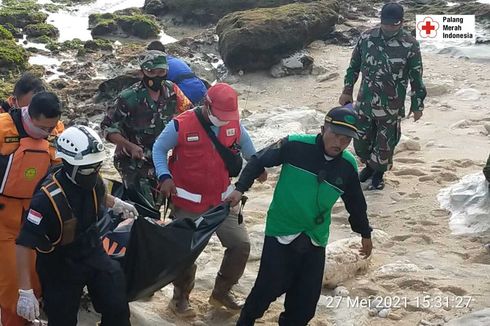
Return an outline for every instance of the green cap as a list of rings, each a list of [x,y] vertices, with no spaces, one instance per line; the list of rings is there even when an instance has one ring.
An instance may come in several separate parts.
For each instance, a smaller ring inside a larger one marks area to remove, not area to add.
[[[168,69],[167,58],[166,60],[166,55],[164,52],[156,50],[147,50],[140,55],[138,59],[139,64],[141,68],[146,70],[161,69]]]

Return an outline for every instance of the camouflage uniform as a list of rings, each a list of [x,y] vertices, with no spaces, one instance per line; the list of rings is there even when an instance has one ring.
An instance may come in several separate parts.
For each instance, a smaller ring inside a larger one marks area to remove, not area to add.
[[[483,168],[483,172],[485,177],[488,182],[490,182],[490,154],[487,160],[486,166]]]
[[[192,107],[192,104],[182,92],[177,85],[169,81],[165,81],[158,100],[154,101],[149,94],[147,89],[143,82],[138,82],[120,93],[116,101],[115,107],[109,109],[108,113],[101,124],[106,136],[113,133],[119,133],[129,141],[143,148],[144,154],[144,160],[136,160],[124,154],[114,155],[114,165],[119,172],[126,188],[129,192],[130,199],[141,204],[145,204],[158,209],[163,201],[162,196],[158,196],[152,188],[156,188],[158,181],[155,175],[152,159],[152,149],[155,139],[162,131],[167,123],[176,115]],[[144,69],[151,69],[151,65],[140,64]]]
[[[423,111],[423,101],[426,95],[426,90],[422,80],[422,61],[418,42],[407,32],[402,29],[397,35],[387,40],[383,36],[380,28],[374,28],[362,34],[354,49],[350,63],[345,76],[343,93],[352,95],[354,85],[358,78],[360,72],[362,72],[362,80],[355,107],[359,115],[360,140],[354,140],[354,145],[357,155],[373,169],[379,171],[385,171],[391,168],[394,149],[401,136],[400,126],[401,118],[405,116],[405,110],[404,106],[408,82],[410,79],[411,91],[411,104],[410,111]]]

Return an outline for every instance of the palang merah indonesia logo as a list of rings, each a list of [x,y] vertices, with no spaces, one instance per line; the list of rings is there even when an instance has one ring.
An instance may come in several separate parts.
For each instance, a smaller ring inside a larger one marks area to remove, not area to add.
[[[416,15],[416,38],[420,41],[457,42],[459,43],[464,42],[476,43],[475,23],[475,15]]]
[[[418,36],[419,36],[424,39],[429,38],[435,38],[439,29],[439,24],[438,22],[433,20],[430,16],[426,16],[422,21],[417,23]]]

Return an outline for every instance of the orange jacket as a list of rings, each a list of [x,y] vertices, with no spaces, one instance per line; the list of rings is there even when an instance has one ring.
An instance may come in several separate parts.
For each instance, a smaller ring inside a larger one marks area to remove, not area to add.
[[[0,113],[0,155],[9,155],[15,151],[19,146],[20,140],[19,133],[11,116],[9,113]],[[52,159],[52,163],[60,163],[62,160],[56,159],[55,152],[55,141],[57,137],[64,129],[64,125],[62,121],[58,121],[57,125],[48,138],[50,145],[50,152]]]
[[[63,125],[60,121],[47,139],[35,139],[28,136],[21,137],[14,121],[20,122],[21,116],[20,111],[12,111],[14,112],[0,114],[0,195],[20,199],[27,199],[32,198],[35,188],[39,181],[45,176],[49,169],[50,165],[58,163],[54,146],[54,142],[57,136],[63,129]]]

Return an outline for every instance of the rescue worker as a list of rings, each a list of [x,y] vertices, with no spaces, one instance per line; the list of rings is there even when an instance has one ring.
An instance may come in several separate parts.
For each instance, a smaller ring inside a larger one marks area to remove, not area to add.
[[[195,74],[186,62],[179,58],[167,54],[166,56],[168,65],[167,79],[177,84],[182,91],[191,102],[195,105],[201,104],[207,91],[207,88],[204,82],[198,77]],[[148,50],[156,50],[166,52],[165,46],[159,41],[152,41],[147,47]]]
[[[0,113],[9,112],[13,108],[20,108],[28,106],[31,101],[33,96],[37,93],[45,90],[43,83],[40,79],[31,73],[25,72],[21,77],[14,85],[13,95],[9,97],[6,101],[0,101]]]
[[[272,302],[285,293],[284,311],[280,314],[279,325],[305,326],[314,317],[317,303],[321,292],[325,259],[325,248],[328,241],[332,207],[340,196],[349,214],[349,222],[353,231],[362,234],[360,254],[368,257],[372,251],[371,230],[366,212],[367,208],[357,173],[357,165],[354,156],[346,149],[352,139],[357,137],[357,117],[351,109],[343,107],[335,107],[328,112],[320,134],[290,135],[262,150],[249,161],[236,184],[236,188],[226,200],[230,201],[232,206],[237,204],[242,196],[252,185],[256,177],[260,175],[265,167],[282,166],[280,176],[267,214],[265,238],[259,270],[255,284],[249,295],[241,312],[237,325],[254,325],[256,319],[261,318]]]
[[[247,130],[239,123],[238,98],[236,91],[228,84],[218,83],[208,90],[203,106],[179,115],[168,124],[156,141],[153,150],[153,159],[159,180],[159,190],[167,197],[171,196],[173,208],[172,215],[176,219],[190,218],[195,219],[211,208],[220,204],[233,189],[230,183],[230,167],[225,162],[208,133],[213,133],[217,141],[231,153],[236,153],[238,148],[247,160],[256,152]],[[245,225],[238,222],[237,211],[232,211],[215,233],[226,249],[209,302],[215,306],[222,306],[232,310],[239,310],[241,306],[230,292],[233,285],[237,283],[243,273],[250,252],[250,244]],[[189,296],[194,286],[196,265],[194,265],[174,281],[174,294],[169,306],[178,316],[192,316],[196,314],[189,302]],[[167,163],[167,154],[171,149],[172,155]],[[261,182],[267,177],[264,171]],[[241,164],[237,170],[241,170]]]
[[[103,248],[96,223],[103,215],[103,204],[114,209],[114,213],[122,213],[123,219],[138,214],[133,206],[105,193],[105,186],[98,172],[106,156],[103,142],[95,131],[85,126],[74,126],[66,129],[57,139],[57,156],[62,159],[61,167],[52,172],[42,181],[42,185],[35,193],[17,241],[17,256],[19,276],[19,297],[17,308],[19,315],[29,320],[36,318],[39,314],[39,303],[33,294],[32,285],[26,272],[32,266],[28,258],[31,248],[37,251],[37,270],[42,287],[44,308],[50,326],[76,326],[80,300],[86,285],[95,310],[102,315],[101,326],[121,326],[130,325],[129,318],[130,314],[126,297],[124,276],[119,263],[109,257]]]
[[[21,109],[13,109],[6,113],[0,114],[0,203],[4,207],[0,212],[0,251],[2,255],[0,273],[0,295],[1,325],[6,326],[14,326],[25,325],[26,321],[17,315],[16,308],[18,293],[15,252],[15,240],[21,228],[22,215],[28,208],[36,185],[45,175],[51,165],[56,163],[54,143],[56,136],[63,131],[63,123],[59,120],[62,112],[59,100],[55,94],[47,92],[40,92],[33,97],[31,103],[20,102],[16,105],[30,105]],[[32,286],[36,295],[40,295],[40,287],[34,268],[27,271],[31,278]],[[35,252],[31,252],[29,258],[33,264],[35,260]]]
[[[145,206],[158,209],[162,205],[163,198],[151,190],[157,187],[157,180],[154,173],[151,153],[154,141],[164,128],[167,122],[171,120],[174,116],[190,108],[192,104],[181,91],[176,84],[166,79],[168,67],[165,54],[159,51],[154,50],[144,52],[139,58],[142,80],[120,93],[116,101],[115,109],[110,109],[102,124],[107,140],[117,145],[114,160],[115,167],[121,175],[122,180],[131,200]]]
[[[422,61],[419,44],[411,34],[403,29],[403,21],[404,11],[402,6],[397,3],[388,3],[383,6],[381,13],[381,26],[367,31],[362,34],[353,51],[351,60],[344,79],[344,88],[338,102],[342,105],[353,102],[353,87],[362,71],[362,79],[355,107],[359,116],[360,139],[354,139],[354,146],[356,153],[366,165],[360,174],[360,181],[364,182],[372,178],[368,189],[384,189],[383,173],[392,167],[394,150],[401,136],[401,118],[405,116],[405,110],[404,106],[407,86],[409,81],[411,86],[411,104],[409,116],[413,113],[415,122],[422,117],[426,92],[422,77]]]

